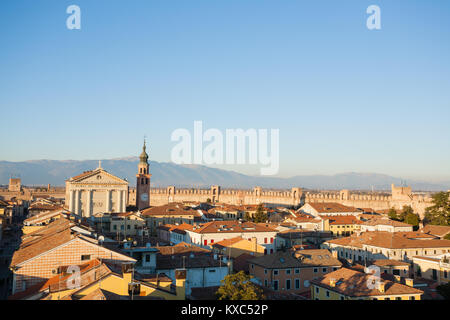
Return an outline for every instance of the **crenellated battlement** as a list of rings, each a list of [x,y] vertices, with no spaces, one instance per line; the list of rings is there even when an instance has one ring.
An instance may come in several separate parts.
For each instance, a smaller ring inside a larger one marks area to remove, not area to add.
[[[172,186],[165,188],[150,188],[151,200],[151,206],[163,205],[171,202],[188,201],[205,201],[218,202],[238,205],[245,204],[257,204],[262,203],[289,206],[297,206],[312,202],[337,202],[342,204],[359,208],[371,208],[374,210],[386,210],[393,207],[399,209],[406,205],[412,206],[415,211],[422,215],[432,199],[423,195],[414,195],[409,187],[396,187],[392,184],[392,191],[390,195],[385,192],[370,192],[365,193],[357,191],[352,192],[346,189],[338,191],[305,191],[301,188],[292,188],[289,190],[278,190],[264,189],[260,187],[255,187],[252,189],[224,189],[219,186],[212,186],[209,188],[179,188]],[[131,203],[133,199],[133,189],[130,189],[130,194],[129,198]]]

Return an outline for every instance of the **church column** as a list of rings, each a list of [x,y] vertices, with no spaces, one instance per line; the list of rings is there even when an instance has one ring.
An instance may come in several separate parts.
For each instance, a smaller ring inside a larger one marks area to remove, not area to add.
[[[117,190],[117,203],[116,208],[117,212],[121,212],[121,198],[122,200],[121,195],[121,191],[119,190]]]
[[[110,203],[111,205],[111,192],[110,190],[106,190],[106,212],[110,212],[111,210]]]
[[[122,212],[126,212],[126,194],[124,190],[121,191],[122,195]]]
[[[75,211],[74,213],[78,215],[79,213],[79,211],[80,207],[79,209],[80,197],[80,190],[76,190],[75,193]]]
[[[87,193],[87,203],[86,207],[87,205],[86,217],[90,217],[91,215],[91,210],[92,194],[92,190],[88,190]]]
[[[69,211],[72,212],[73,212],[74,195],[74,191],[72,190],[71,190],[69,192]]]

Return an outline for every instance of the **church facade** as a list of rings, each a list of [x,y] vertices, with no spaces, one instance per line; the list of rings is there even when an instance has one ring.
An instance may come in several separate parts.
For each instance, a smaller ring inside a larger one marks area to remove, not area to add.
[[[98,168],[94,170],[85,172],[77,176],[71,178],[66,181],[66,190],[65,203],[71,213],[84,217],[89,217],[98,213],[120,212],[126,212],[126,208],[128,199],[128,182],[111,174],[102,168],[100,164]]]

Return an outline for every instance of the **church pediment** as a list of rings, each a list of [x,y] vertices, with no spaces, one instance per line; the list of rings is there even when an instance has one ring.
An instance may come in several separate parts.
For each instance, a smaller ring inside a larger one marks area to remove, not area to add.
[[[113,175],[102,169],[95,169],[97,170],[87,172],[75,177],[69,180],[73,183],[94,184],[123,184],[128,185],[127,181]]]

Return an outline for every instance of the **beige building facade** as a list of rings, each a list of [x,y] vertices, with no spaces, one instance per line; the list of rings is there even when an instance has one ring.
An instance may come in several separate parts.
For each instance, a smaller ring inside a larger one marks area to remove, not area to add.
[[[128,189],[128,182],[113,175],[101,168],[101,164],[97,169],[83,173],[66,181],[66,191],[65,204],[69,211],[83,217],[89,217],[98,213],[121,212],[126,212]]]

